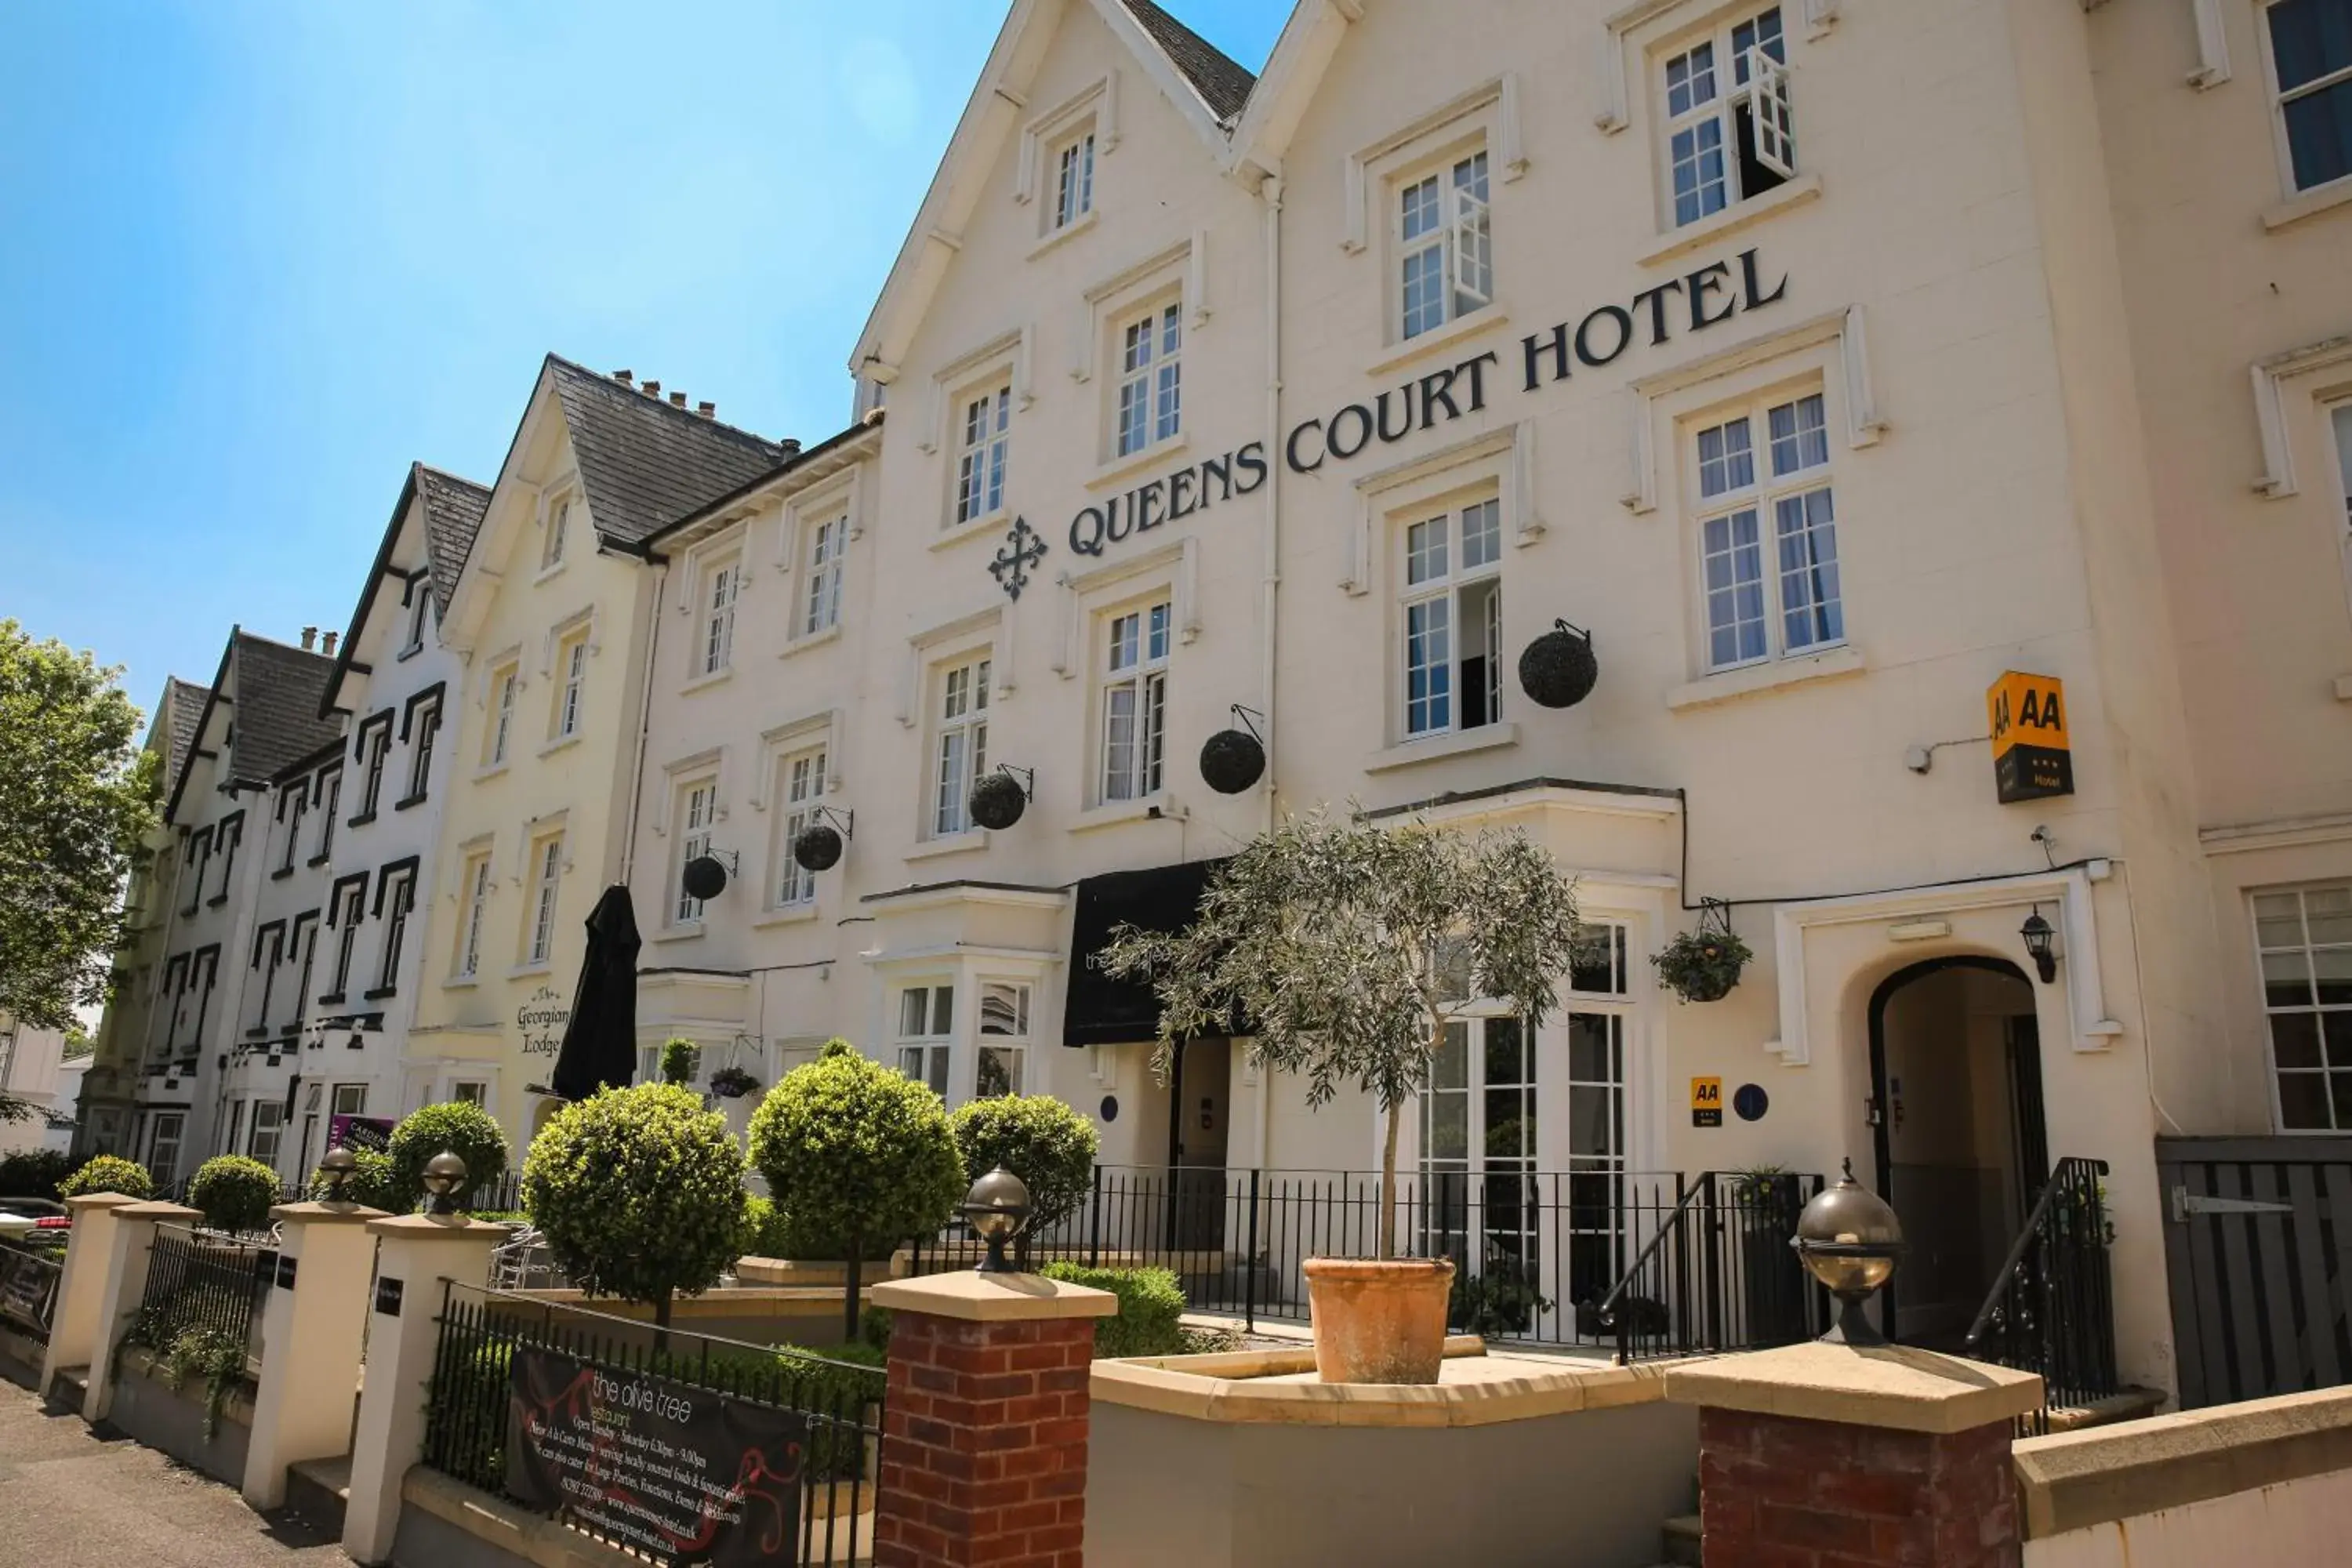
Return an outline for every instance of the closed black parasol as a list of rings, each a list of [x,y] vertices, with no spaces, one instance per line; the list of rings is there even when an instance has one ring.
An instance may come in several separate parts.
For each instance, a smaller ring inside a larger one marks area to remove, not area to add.
[[[641,944],[627,886],[615,884],[605,890],[586,921],[585,953],[551,1080],[553,1092],[566,1100],[583,1100],[604,1087],[625,1087],[634,1079],[635,1067],[635,1013],[636,994],[636,962]]]

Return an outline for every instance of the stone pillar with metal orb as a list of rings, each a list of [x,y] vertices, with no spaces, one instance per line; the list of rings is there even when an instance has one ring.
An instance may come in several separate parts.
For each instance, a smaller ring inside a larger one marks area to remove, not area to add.
[[[241,1493],[257,1509],[277,1508],[286,1500],[288,1467],[300,1461],[338,1458],[349,1452],[361,1372],[376,1247],[367,1222],[386,1217],[383,1211],[346,1201],[341,1195],[357,1165],[347,1149],[331,1150],[319,1167],[329,1187],[326,1200],[278,1205],[269,1212],[282,1230],[275,1279],[262,1307],[264,1355],[257,1384]]]
[[[1809,1271],[1841,1303],[1838,1320],[1822,1338],[1826,1342],[1859,1346],[1885,1345],[1888,1341],[1864,1311],[1867,1301],[1890,1281],[1905,1247],[1899,1217],[1884,1200],[1858,1184],[1848,1158],[1840,1181],[1811,1200],[1800,1215],[1791,1243]]]
[[[96,1424],[110,1414],[116,1382],[117,1348],[143,1301],[157,1226],[165,1221],[193,1226],[204,1218],[199,1210],[168,1202],[141,1202],[112,1209],[114,1226],[103,1264],[103,1280],[99,1288],[93,1342],[81,1412],[85,1420]]]

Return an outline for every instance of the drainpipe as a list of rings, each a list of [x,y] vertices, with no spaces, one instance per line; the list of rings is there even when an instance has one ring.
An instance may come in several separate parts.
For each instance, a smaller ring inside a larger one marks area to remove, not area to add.
[[[1270,833],[1278,820],[1278,765],[1281,738],[1276,710],[1281,468],[1280,453],[1282,374],[1281,340],[1281,230],[1283,186],[1279,176],[1267,175],[1257,188],[1264,205],[1266,369],[1266,447],[1269,478],[1266,495],[1261,621],[1263,628],[1261,699],[1266,754],[1265,827]],[[1256,1112],[1251,1143],[1251,1167],[1263,1169],[1269,1150],[1270,1072],[1262,1062],[1256,1071]]]
[[[655,560],[645,662],[641,679],[639,731],[635,740],[629,808],[623,847],[619,880],[624,885],[632,885],[635,848],[640,815],[650,722],[650,697],[656,667],[667,561],[664,558]]]

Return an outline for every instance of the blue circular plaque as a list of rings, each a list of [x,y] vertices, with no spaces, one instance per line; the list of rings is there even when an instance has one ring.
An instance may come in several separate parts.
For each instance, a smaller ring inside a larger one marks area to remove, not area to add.
[[[1760,1085],[1751,1083],[1741,1086],[1733,1096],[1733,1107],[1736,1113],[1741,1120],[1752,1122],[1762,1119],[1769,1108],[1769,1095]]]
[[[1099,1110],[1101,1120],[1107,1123],[1115,1121],[1118,1113],[1118,1103],[1115,1095],[1105,1095],[1102,1100]]]

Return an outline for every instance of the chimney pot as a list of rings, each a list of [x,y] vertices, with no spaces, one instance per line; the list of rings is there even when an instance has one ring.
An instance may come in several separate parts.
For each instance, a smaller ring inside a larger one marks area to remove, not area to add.
[[[643,382],[641,390],[648,395],[657,397],[661,391],[661,384],[656,380],[649,378]]]
[[[687,395],[680,391],[673,391],[667,396],[672,406],[682,408],[686,407],[688,401]]]
[[[321,650],[326,656],[331,657],[335,654],[340,634],[332,631],[323,633]]]
[[[314,650],[318,636],[318,629],[315,626],[302,627],[300,635],[300,647],[305,651]]]
[[[701,401],[697,405],[697,412],[705,418],[715,418],[716,403],[709,401]]]
[[[799,453],[802,448],[802,442],[797,438],[786,437],[780,440],[778,444],[782,452],[788,456]]]
[[[625,368],[612,372],[612,378],[621,384],[629,385],[634,384],[633,370]]]

